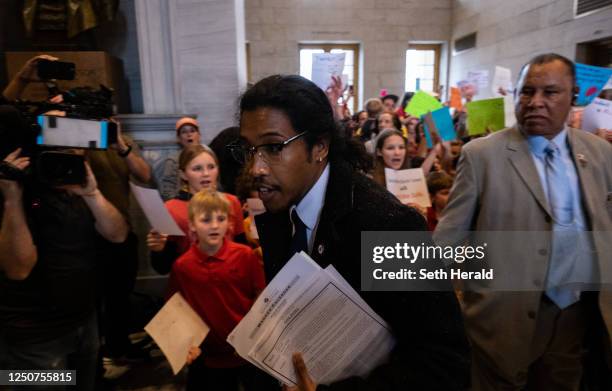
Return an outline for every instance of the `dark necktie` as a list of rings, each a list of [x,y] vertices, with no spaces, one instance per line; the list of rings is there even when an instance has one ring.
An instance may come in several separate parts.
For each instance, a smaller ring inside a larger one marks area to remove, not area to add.
[[[291,211],[291,220],[293,224],[294,229],[294,233],[292,239],[289,253],[289,257],[292,257],[296,253],[303,251],[308,252],[308,248],[306,226],[299,217],[297,212],[295,208]]]

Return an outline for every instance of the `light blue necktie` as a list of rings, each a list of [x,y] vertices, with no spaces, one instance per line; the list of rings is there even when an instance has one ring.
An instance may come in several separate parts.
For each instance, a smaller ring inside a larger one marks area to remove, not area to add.
[[[573,206],[572,191],[564,162],[558,146],[551,142],[544,148],[545,158],[545,168],[548,191],[548,198],[554,223],[553,227],[552,248],[548,273],[546,294],[559,308],[563,309],[579,300],[579,292],[568,287],[560,287],[564,283],[571,279],[572,262],[563,262],[563,257],[569,257],[573,250],[572,239],[576,237],[576,231]]]

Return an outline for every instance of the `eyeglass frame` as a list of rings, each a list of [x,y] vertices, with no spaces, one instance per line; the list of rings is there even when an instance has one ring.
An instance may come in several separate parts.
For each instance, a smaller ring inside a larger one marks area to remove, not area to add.
[[[252,146],[246,147],[238,142],[233,143],[226,146],[236,161],[236,156],[234,152],[237,148],[241,148],[246,153],[242,154],[249,157],[242,162],[238,162],[246,164],[254,160],[255,156],[259,156],[259,158],[267,164],[271,164],[267,159],[263,157],[261,152],[258,152],[258,149],[262,147],[278,146],[280,149],[279,153],[282,153],[285,147],[294,141],[309,133],[308,131],[304,131],[291,137],[283,142],[273,143],[268,143],[260,144],[256,146]]]

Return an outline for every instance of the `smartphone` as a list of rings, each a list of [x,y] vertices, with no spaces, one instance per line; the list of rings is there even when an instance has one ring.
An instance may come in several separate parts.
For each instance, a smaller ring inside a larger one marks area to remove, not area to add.
[[[56,79],[59,80],[75,80],[75,63],[56,61],[46,60],[42,59],[37,62],[37,72],[39,79],[44,80]]]

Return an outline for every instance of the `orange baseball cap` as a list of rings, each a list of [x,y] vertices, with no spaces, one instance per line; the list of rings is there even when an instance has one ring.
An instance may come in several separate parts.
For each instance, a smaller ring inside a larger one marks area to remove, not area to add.
[[[178,136],[180,130],[182,126],[187,125],[191,125],[195,127],[199,130],[199,124],[197,120],[193,118],[189,117],[183,117],[176,122],[175,129]]]

